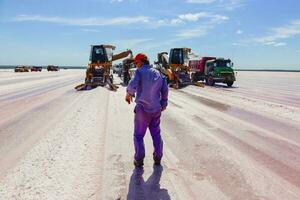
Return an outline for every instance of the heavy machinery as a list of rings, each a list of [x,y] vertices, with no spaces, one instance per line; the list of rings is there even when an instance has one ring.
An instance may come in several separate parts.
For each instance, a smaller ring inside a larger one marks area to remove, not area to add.
[[[124,59],[122,62],[122,68],[121,72],[122,70],[123,79],[123,83],[124,85],[128,85],[129,82],[132,76],[131,77],[130,70],[133,69],[135,66],[132,64],[134,60],[133,58],[126,58],[128,59]]]
[[[189,59],[188,55],[191,51],[191,49],[189,48],[174,48],[170,50],[169,59],[169,66],[171,70],[172,74],[168,75],[170,83],[172,84],[174,88],[178,89],[181,85],[185,84],[189,84],[191,83],[190,74],[190,69],[188,65],[189,63]]]
[[[192,50],[189,48],[172,48],[169,55],[165,52],[158,53],[157,57],[158,61],[156,62],[155,63],[158,70],[167,77],[168,82],[170,86],[172,86],[177,89],[181,86],[185,85],[194,84],[195,84],[191,79],[191,70],[189,66],[189,54]],[[196,84],[199,86],[203,86],[203,84],[200,85]]]
[[[231,87],[236,79],[235,74],[233,68],[233,64],[230,59],[219,58],[213,57],[203,57],[199,60],[191,60],[189,63],[190,67],[192,71],[191,77],[193,82],[204,80],[208,85],[212,86],[217,82],[219,82],[226,83],[228,87]]]
[[[58,66],[50,65],[47,66],[47,71],[59,71],[60,69]]]
[[[14,71],[17,72],[29,72],[30,68],[26,66],[18,66],[16,67],[15,67]]]
[[[121,63],[117,64],[114,64],[112,68],[113,68],[113,73],[118,75],[118,77],[121,77],[122,73],[122,69],[123,67]]]
[[[40,66],[32,66],[30,70],[32,71],[30,72],[41,72],[42,71],[42,67]]]
[[[167,77],[168,84],[170,81],[173,77],[172,72],[169,66],[169,57],[167,52],[162,52],[157,54],[157,61],[155,63],[155,68],[158,70]]]
[[[86,72],[85,83],[79,85],[74,88],[77,90],[84,90],[94,88],[98,86],[104,86],[108,84],[110,89],[115,91],[116,89],[117,91],[118,86],[114,85],[113,82],[113,76],[110,72],[110,68],[112,67],[112,62],[116,60],[124,58],[128,56],[133,57],[132,52],[131,50],[127,50],[118,54],[114,55],[113,56],[113,51],[116,47],[112,45],[91,45],[91,48],[89,62]]]

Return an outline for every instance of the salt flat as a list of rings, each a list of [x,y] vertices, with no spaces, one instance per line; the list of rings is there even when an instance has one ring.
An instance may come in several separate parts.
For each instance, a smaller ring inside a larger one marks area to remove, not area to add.
[[[106,88],[99,87],[93,90],[76,92],[73,87],[84,80],[84,70],[62,70],[58,72],[44,72],[15,73],[11,70],[0,71],[0,199],[165,199],[219,199],[254,199],[291,200],[300,199],[300,73],[282,72],[237,72],[237,81],[231,89],[220,84],[213,87],[203,87],[189,86],[178,90],[170,89],[169,106],[162,116],[162,133],[164,141],[164,155],[162,167],[153,167],[151,138],[148,133],[145,138],[146,148],[145,166],[143,170],[135,170],[133,166],[133,105],[128,105],[124,100],[126,88],[121,86],[117,92],[110,91]],[[115,82],[119,83],[120,79],[115,76]]]

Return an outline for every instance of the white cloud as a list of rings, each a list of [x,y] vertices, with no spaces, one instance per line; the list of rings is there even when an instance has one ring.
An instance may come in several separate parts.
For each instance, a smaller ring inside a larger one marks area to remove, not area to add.
[[[191,21],[198,21],[198,20],[201,16],[205,16],[205,14],[203,13],[193,13],[195,14],[191,13],[186,14],[180,15],[177,17],[182,20]]]
[[[140,0],[110,0],[110,3],[121,3],[126,1],[132,3],[138,2]]]
[[[197,22],[202,18],[206,18],[209,20],[204,20],[203,23],[216,24],[221,23],[229,18],[227,16],[219,15],[206,12],[201,12],[197,13],[190,13],[178,15],[178,17],[173,19],[156,19],[145,16],[138,16],[128,17],[124,16],[112,18],[103,18],[99,17],[87,18],[72,18],[58,17],[54,17],[35,15],[19,15],[13,18],[12,21],[23,22],[29,21],[42,22],[53,23],[65,25],[84,26],[105,26],[128,25],[133,24],[142,23],[151,27],[172,26],[176,26],[187,23],[192,22]]]
[[[152,26],[154,27],[167,26],[174,26],[187,23],[192,22],[194,23],[198,21],[202,18],[206,18],[206,20],[203,20],[202,23],[209,24],[218,24],[223,22],[229,19],[227,16],[219,15],[206,12],[201,12],[197,13],[190,13],[178,15],[178,17],[173,19],[161,19],[157,21],[152,22]],[[208,17],[208,21],[207,19]]]
[[[212,3],[216,1],[217,0],[188,0],[185,2],[191,3],[206,4]]]
[[[231,44],[234,46],[248,46],[248,44],[247,43],[239,42],[235,42]]]
[[[81,29],[82,31],[87,32],[101,32],[99,30],[93,29]]]
[[[210,4],[220,8],[222,8],[222,10],[233,10],[237,8],[241,7],[245,4],[243,2],[246,0],[186,0],[187,3],[200,4]]]
[[[149,18],[144,16],[126,17],[118,17],[106,19],[107,18],[73,18],[55,17],[51,17],[36,15],[19,15],[12,20],[15,21],[21,22],[28,21],[32,21],[45,22],[61,24],[66,25],[87,26],[99,26],[120,25],[126,25],[140,23],[147,23],[149,22]]]
[[[177,33],[176,36],[183,39],[189,39],[203,36],[207,34],[208,28],[209,27],[197,27],[199,28],[184,30],[182,30]]]
[[[193,13],[195,14],[190,13],[183,15],[179,15],[179,19],[189,21],[193,21],[191,22],[197,21],[201,18],[208,18],[210,19],[205,19],[202,23],[202,24],[194,28],[185,29],[178,31],[176,35],[179,40],[189,39],[194,38],[201,37],[207,34],[209,30],[213,29],[216,25],[222,23],[227,20],[230,19],[226,16],[218,15],[210,13],[205,12],[202,12],[198,13]]]
[[[220,0],[221,4],[220,7],[222,7],[227,10],[234,10],[243,6],[244,6],[244,3],[242,3],[246,0]]]
[[[135,38],[131,39],[127,39],[117,40],[110,42],[113,44],[118,44],[118,48],[131,48],[136,47],[143,44],[148,43],[153,41],[153,39],[149,38]]]
[[[243,34],[243,31],[242,30],[238,30],[237,29],[236,34]]]
[[[300,20],[295,20],[293,21],[292,21],[287,25],[281,27],[273,28],[270,29],[270,33],[264,36],[251,39],[251,41],[256,43],[265,45],[282,46],[286,45],[286,43],[280,42],[281,40],[291,38],[296,36],[300,36]]]
[[[273,45],[273,46],[277,47],[282,46],[286,46],[286,43],[282,42],[280,42]]]
[[[197,21],[201,18],[210,18],[214,21],[221,21],[226,20],[229,18],[226,16],[218,15],[206,12],[201,12],[197,13],[190,13],[179,15],[178,18],[182,20],[189,21]]]

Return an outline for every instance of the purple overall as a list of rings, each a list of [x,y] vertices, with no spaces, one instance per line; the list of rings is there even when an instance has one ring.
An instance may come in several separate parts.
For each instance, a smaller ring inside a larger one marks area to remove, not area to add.
[[[163,142],[161,137],[160,124],[161,110],[167,107],[168,99],[168,88],[166,80],[158,71],[152,68],[148,65],[143,65],[142,67],[136,70],[134,77],[130,82],[127,88],[127,93],[133,96],[136,92],[136,106],[134,110],[135,114],[134,123],[134,138],[135,154],[134,156],[135,160],[140,160],[144,159],[145,155],[145,150],[143,138],[144,138],[147,128],[149,128],[152,137],[154,149],[154,156],[160,159],[163,155]]]

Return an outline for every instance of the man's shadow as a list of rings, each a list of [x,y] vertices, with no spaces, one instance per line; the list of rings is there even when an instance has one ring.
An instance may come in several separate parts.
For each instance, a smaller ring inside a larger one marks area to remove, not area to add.
[[[160,181],[163,169],[163,167],[161,166],[155,166],[154,164],[153,168],[153,172],[146,182],[144,180],[143,176],[144,170],[141,168],[135,168],[132,175],[130,179],[129,189],[127,197],[127,200],[148,200],[146,199],[153,200],[170,200],[170,197],[167,189],[164,189],[160,188]]]

